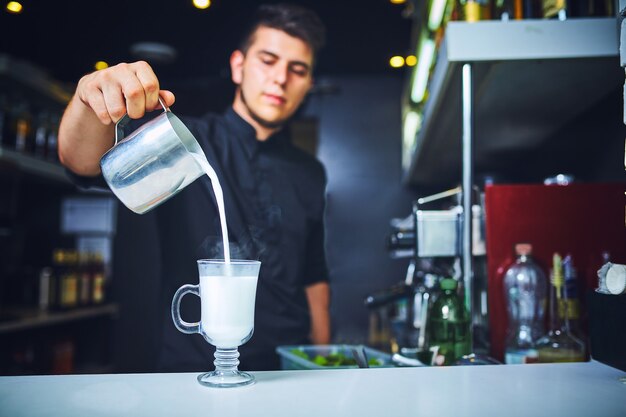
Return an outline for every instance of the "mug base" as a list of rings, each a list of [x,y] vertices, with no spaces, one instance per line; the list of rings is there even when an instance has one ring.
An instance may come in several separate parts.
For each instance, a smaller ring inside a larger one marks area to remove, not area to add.
[[[254,376],[246,372],[242,372],[237,370],[231,371],[219,371],[215,371],[209,372],[198,375],[197,379],[200,384],[204,386],[216,388],[232,388],[250,385],[255,383],[255,379]]]

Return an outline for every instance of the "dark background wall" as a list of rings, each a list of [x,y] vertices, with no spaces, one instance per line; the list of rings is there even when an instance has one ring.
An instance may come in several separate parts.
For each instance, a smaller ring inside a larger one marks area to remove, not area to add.
[[[386,250],[385,240],[390,231],[390,218],[409,216],[415,194],[402,185],[401,156],[401,112],[400,103],[402,79],[393,77],[332,77],[319,82],[336,87],[336,94],[311,96],[303,114],[319,119],[319,142],[318,155],[328,173],[327,206],[327,251],[331,277],[332,303],[331,307],[335,342],[364,343],[367,335],[368,313],[363,305],[366,295],[404,279],[408,261],[391,259]]]

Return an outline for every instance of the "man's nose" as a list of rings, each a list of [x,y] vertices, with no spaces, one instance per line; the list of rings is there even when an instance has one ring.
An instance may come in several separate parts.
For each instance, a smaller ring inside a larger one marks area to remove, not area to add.
[[[280,63],[276,65],[275,64],[273,74],[272,72],[273,82],[274,82],[282,86],[283,85],[287,82],[289,69],[287,63]]]

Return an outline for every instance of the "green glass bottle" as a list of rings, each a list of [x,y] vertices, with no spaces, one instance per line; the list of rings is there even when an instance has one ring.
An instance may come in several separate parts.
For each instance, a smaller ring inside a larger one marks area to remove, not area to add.
[[[431,350],[435,351],[435,357],[433,361],[434,365],[452,365],[458,358],[471,353],[471,347],[469,315],[463,302],[456,292],[457,288],[457,281],[451,278],[444,278],[440,282],[441,293],[432,305],[430,314],[428,327],[429,331],[429,342]]]

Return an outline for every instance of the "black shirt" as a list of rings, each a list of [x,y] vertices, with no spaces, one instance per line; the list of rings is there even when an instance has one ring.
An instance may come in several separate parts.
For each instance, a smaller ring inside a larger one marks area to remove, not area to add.
[[[309,343],[310,317],[304,287],[314,283],[328,280],[324,243],[324,221],[326,174],[319,160],[292,145],[285,128],[265,141],[257,141],[255,129],[230,108],[222,115],[211,114],[201,118],[180,118],[195,136],[219,178],[223,189],[232,259],[256,259],[261,261],[255,309],[255,328],[252,339],[239,348],[242,370],[280,369],[275,348],[280,345]],[[202,176],[155,210],[160,241],[162,278],[163,343],[159,360],[159,371],[189,372],[213,369],[213,348],[199,335],[184,335],[174,327],[170,313],[171,300],[176,289],[187,283],[198,283],[197,259],[223,258],[220,221],[211,184],[208,176]],[[197,321],[200,317],[200,303],[185,300],[181,305],[182,318],[188,321]]]

